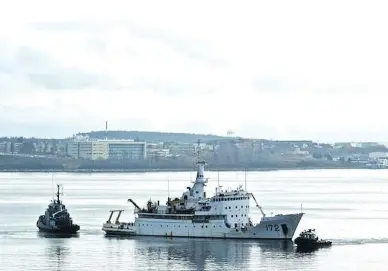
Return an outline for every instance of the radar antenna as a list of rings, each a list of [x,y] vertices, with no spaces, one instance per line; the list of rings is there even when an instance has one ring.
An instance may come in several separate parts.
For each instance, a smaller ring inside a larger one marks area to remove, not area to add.
[[[201,148],[200,143],[200,139],[198,139],[196,148],[195,152],[197,157],[195,158],[197,158],[197,162],[201,161],[200,160]]]
[[[203,161],[201,161],[201,155],[202,151],[200,138],[199,140],[198,138],[197,144],[194,151],[194,155],[196,156],[196,160],[195,163],[197,164],[201,162],[205,162]]]

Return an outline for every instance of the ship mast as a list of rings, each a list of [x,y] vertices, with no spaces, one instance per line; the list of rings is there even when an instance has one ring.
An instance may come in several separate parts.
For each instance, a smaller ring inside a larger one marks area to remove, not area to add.
[[[247,191],[247,177],[246,179],[247,175],[246,168],[244,168],[244,180],[245,186],[244,190]]]
[[[54,199],[54,173],[52,173],[51,184],[51,194],[53,201]]]
[[[170,199],[170,189],[169,180],[169,176],[167,182],[168,180],[168,202]]]
[[[200,147],[200,139],[198,139],[196,151],[196,160],[197,170],[196,179],[194,183],[200,182],[205,183],[208,181],[204,179],[204,167],[206,163],[205,161],[200,159],[201,148]]]
[[[60,190],[60,186],[62,185],[58,184],[57,185],[57,194],[56,192],[57,200],[58,204],[60,204],[60,194],[64,195],[63,194],[63,191],[61,194]]]
[[[201,158],[200,156],[202,151],[201,150],[201,141],[199,138],[197,141],[197,145],[195,150],[196,160],[196,164],[198,164],[202,162],[203,163],[206,161],[202,160],[201,162]]]

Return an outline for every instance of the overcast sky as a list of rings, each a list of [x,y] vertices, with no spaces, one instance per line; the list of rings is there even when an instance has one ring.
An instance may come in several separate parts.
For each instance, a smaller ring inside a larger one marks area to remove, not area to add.
[[[238,1],[205,1],[139,1],[62,1],[24,1],[12,0],[0,8],[0,135],[14,135],[56,137],[67,137],[77,132],[104,129],[106,119],[111,130],[150,130],[205,133],[224,135],[232,129],[238,136],[274,139],[310,139],[323,141],[388,141],[387,101],[388,95],[388,10],[386,1]]]

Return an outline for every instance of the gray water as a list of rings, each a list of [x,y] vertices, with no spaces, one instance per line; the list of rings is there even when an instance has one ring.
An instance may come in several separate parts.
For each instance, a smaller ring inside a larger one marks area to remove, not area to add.
[[[308,253],[296,252],[292,242],[268,241],[221,240],[151,237],[113,238],[104,236],[100,226],[107,220],[110,209],[125,208],[121,221],[133,219],[133,207],[125,202],[129,197],[142,206],[150,198],[164,202],[168,195],[179,197],[189,184],[191,174],[194,178],[194,173],[164,173],[72,174],[54,173],[54,183],[64,184],[64,201],[75,222],[81,226],[80,235],[69,238],[55,238],[39,234],[35,225],[38,216],[43,214],[52,196],[52,173],[0,173],[0,270],[197,270],[344,270],[387,270],[388,262],[388,170],[312,170],[301,171],[247,172],[247,187],[254,195],[267,214],[299,212],[302,207],[305,214],[296,233],[306,228],[315,228],[321,237],[333,240],[333,246]],[[221,172],[220,183],[225,188],[233,188],[240,184],[244,185],[244,172]],[[207,188],[208,197],[214,192],[217,184],[217,172],[206,172],[210,179]],[[251,201],[252,220],[258,222],[261,216]]]

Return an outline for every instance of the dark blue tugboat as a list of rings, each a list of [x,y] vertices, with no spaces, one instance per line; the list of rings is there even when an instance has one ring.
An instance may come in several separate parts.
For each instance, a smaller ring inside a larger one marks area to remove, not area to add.
[[[74,234],[78,232],[81,226],[73,223],[72,219],[66,208],[66,207],[60,199],[61,192],[60,191],[60,185],[57,185],[57,189],[56,198],[52,200],[45,212],[45,214],[40,216],[36,224],[40,232],[67,234]]]
[[[297,245],[297,249],[300,251],[306,251],[313,250],[324,247],[328,247],[332,245],[332,242],[328,240],[319,239],[318,235],[316,234],[315,229],[309,229],[301,232],[299,236],[293,242]]]

